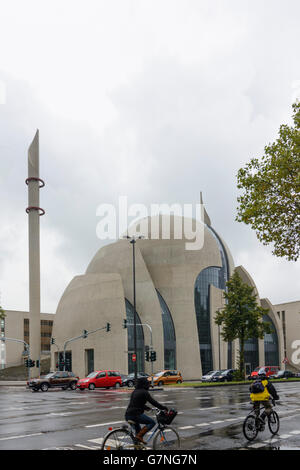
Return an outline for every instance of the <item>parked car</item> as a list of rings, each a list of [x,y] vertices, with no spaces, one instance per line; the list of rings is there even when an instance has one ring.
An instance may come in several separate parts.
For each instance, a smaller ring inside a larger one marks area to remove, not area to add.
[[[122,386],[134,387],[134,381],[135,375],[136,374],[132,373],[126,376],[122,377]],[[137,373],[137,378],[146,377],[146,378],[149,377],[149,374],[144,373],[140,372],[141,373]]]
[[[263,366],[265,367],[261,367],[261,368],[258,372],[258,374],[265,373],[266,376],[270,378],[279,372],[280,368],[279,366]]]
[[[272,379],[286,379],[295,377],[295,374],[292,372],[288,370],[279,370],[278,373],[272,376]]]
[[[73,390],[76,390],[76,385],[79,379],[73,372],[65,371],[57,371],[55,372],[51,372],[44,376],[37,378],[32,379],[27,382],[28,387],[34,392],[40,390],[44,392],[48,391],[49,388],[60,388],[65,389],[69,388]]]
[[[122,383],[121,375],[118,371],[108,370],[99,370],[91,373],[85,378],[78,380],[77,384],[77,388],[81,390],[87,389],[92,390],[96,388],[104,388],[108,389],[112,387],[117,388],[121,387]]]
[[[218,370],[213,370],[215,371],[210,371],[203,375],[201,380],[203,381],[201,382],[212,382],[213,377],[221,371]]]
[[[232,381],[233,379],[233,375],[236,370],[234,369],[227,369],[225,370],[221,370],[212,377],[212,381],[215,382],[223,382]]]
[[[248,377],[248,380],[255,380],[257,378],[258,372],[261,368],[263,366],[259,366],[255,368]]]
[[[155,374],[153,377],[153,384],[156,385],[160,386],[169,384],[174,383],[182,383],[183,380],[180,372],[176,370],[165,370]],[[152,377],[150,375],[147,380],[152,381]]]

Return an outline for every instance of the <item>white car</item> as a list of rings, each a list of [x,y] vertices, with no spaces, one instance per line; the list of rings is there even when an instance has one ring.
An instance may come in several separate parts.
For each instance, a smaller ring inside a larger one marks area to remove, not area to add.
[[[211,382],[214,375],[215,375],[220,372],[217,370],[213,371],[211,371],[202,376],[202,382]]]

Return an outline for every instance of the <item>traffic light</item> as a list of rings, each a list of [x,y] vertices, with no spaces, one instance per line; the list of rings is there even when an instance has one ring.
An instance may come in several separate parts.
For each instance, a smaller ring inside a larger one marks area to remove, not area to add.
[[[152,362],[156,361],[156,351],[151,351],[150,356],[150,361]]]
[[[124,319],[123,322],[123,328],[126,329],[127,327],[127,319]]]
[[[36,362],[36,367],[39,368],[40,366],[40,362],[38,359]]]
[[[35,361],[30,359],[29,366],[30,367],[35,367]]]
[[[55,344],[55,338],[51,338],[51,343],[52,345]]]
[[[110,323],[107,323],[106,326],[106,331],[109,332],[110,331],[110,327],[111,327]]]
[[[88,331],[84,329],[83,332],[83,336],[82,334],[83,338],[87,338],[88,332]]]
[[[29,365],[29,361],[27,358],[25,361],[25,365],[28,369]]]
[[[145,353],[145,359],[148,363],[150,360],[150,354],[149,350],[146,350]]]

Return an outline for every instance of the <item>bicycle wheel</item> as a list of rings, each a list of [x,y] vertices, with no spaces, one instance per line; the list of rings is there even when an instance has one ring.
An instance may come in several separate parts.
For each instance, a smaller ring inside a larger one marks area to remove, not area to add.
[[[102,445],[102,450],[135,450],[136,447],[133,441],[131,433],[127,430],[123,428],[117,428],[108,433],[104,438]]]
[[[280,425],[280,423],[278,415],[275,411],[272,410],[270,414],[268,416],[268,424],[270,432],[274,435],[278,433]]]
[[[155,450],[159,450],[180,449],[180,439],[178,434],[176,430],[173,428],[169,426],[165,426],[163,429],[159,429],[156,433],[154,437],[153,444],[153,449]]]
[[[243,426],[243,432],[245,437],[250,441],[254,440],[256,437],[258,433],[258,430],[256,426],[256,417],[253,415],[248,415],[244,421]]]

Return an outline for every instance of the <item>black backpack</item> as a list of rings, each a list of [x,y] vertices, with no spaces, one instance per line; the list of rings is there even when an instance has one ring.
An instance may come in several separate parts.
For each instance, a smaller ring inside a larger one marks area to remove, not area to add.
[[[265,389],[265,387],[264,386],[260,380],[256,380],[250,387],[250,392],[254,394],[263,393]]]

